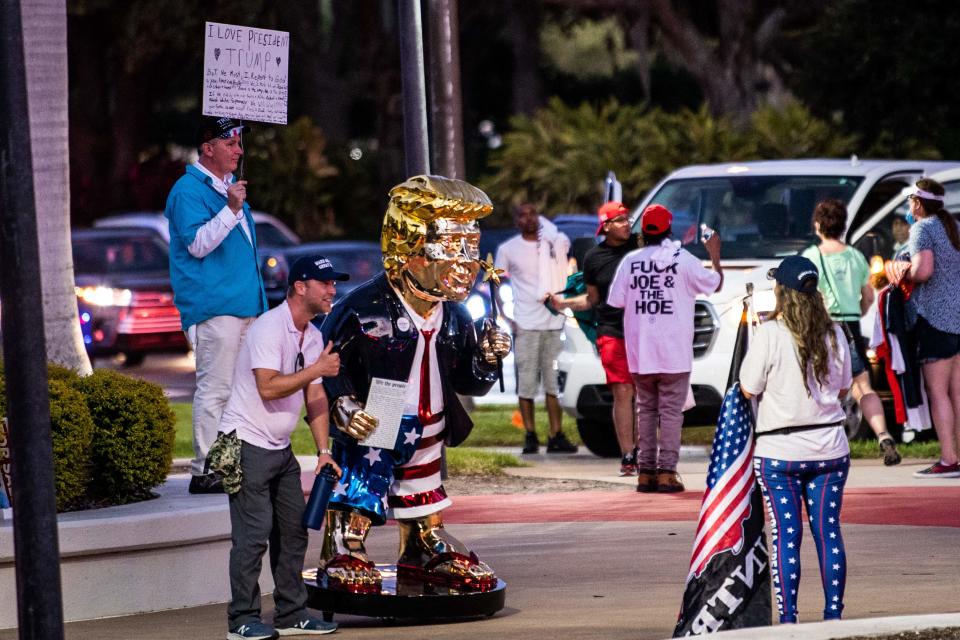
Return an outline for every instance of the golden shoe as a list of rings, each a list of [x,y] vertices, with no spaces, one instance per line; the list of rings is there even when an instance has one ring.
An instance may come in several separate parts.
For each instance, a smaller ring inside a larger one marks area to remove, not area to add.
[[[418,519],[398,521],[400,533],[400,553],[397,563],[398,583],[432,585],[456,591],[488,591],[496,588],[497,580],[491,568],[480,560],[476,555],[443,528],[442,514],[436,513]]]
[[[369,558],[365,548],[365,541],[371,526],[370,519],[354,511],[347,512],[331,509],[326,512],[326,520],[318,576],[323,585],[327,588],[365,594],[381,592],[382,577],[380,572]]]

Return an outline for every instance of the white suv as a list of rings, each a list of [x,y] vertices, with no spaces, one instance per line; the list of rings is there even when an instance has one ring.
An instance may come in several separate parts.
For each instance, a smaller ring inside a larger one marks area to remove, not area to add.
[[[696,229],[703,223],[719,232],[723,242],[721,252],[725,278],[721,292],[702,297],[696,304],[693,371],[690,378],[698,407],[687,414],[689,424],[713,422],[725,391],[746,283],[754,285],[754,308],[759,312],[772,310],[774,302],[772,286],[765,273],[785,256],[795,254],[816,242],[811,222],[814,205],[825,198],[838,198],[846,202],[849,214],[847,238],[869,258],[880,252],[887,258],[893,245],[890,216],[894,215],[895,201],[918,177],[960,167],[959,162],[848,160],[783,160],[689,166],[675,171],[653,188],[632,212],[631,219],[636,231],[640,212],[649,204],[660,203],[674,212],[673,234],[692,254],[707,260]],[[605,383],[605,376],[596,351],[572,319],[566,324],[564,349],[557,361],[564,410],[576,419],[582,440],[594,454],[606,456],[620,456],[611,420],[612,396]],[[872,326],[864,328],[867,336],[872,332]]]

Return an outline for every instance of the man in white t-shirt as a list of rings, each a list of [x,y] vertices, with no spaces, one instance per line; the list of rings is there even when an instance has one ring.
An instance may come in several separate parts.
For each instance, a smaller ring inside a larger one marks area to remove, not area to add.
[[[329,409],[321,377],[339,373],[340,360],[311,321],[319,313],[329,313],[337,283],[350,277],[335,270],[329,260],[320,255],[298,259],[291,268],[286,301],[257,318],[250,327],[237,358],[232,391],[220,424],[220,433],[234,433],[241,442],[240,465],[242,476],[238,492],[229,495],[232,538],[230,557],[231,602],[228,607],[228,640],[275,638],[280,635],[331,633],[337,625],[312,618],[306,611],[306,592],[301,575],[307,544],[307,533],[301,522],[305,505],[300,476],[302,471],[291,449],[290,439],[306,402],[307,418],[319,453],[315,473],[329,463],[340,473],[329,448]],[[268,540],[270,540],[275,605],[274,628],[262,622],[258,580]]]
[[[625,256],[619,266],[610,287],[607,301],[610,306],[624,308],[624,331],[628,363],[636,391],[638,492],[677,492],[685,489],[676,472],[679,455],[683,407],[687,397],[693,355],[695,296],[721,290],[723,278],[720,262],[720,237],[715,233],[703,241],[714,271],[706,269],[698,259],[672,240],[672,213],[660,204],[647,206],[641,216],[641,231],[644,247]]]
[[[539,443],[535,430],[534,401],[542,381],[549,423],[548,452],[576,452],[577,447],[568,440],[561,430],[562,413],[558,399],[556,360],[561,348],[561,335],[566,316],[543,304],[550,296],[565,289],[568,266],[569,239],[548,220],[539,215],[534,204],[527,203],[517,206],[514,212],[515,222],[521,233],[499,245],[494,266],[504,270],[513,292],[513,317],[505,316],[514,334],[520,412],[526,434],[523,454],[538,453]]]

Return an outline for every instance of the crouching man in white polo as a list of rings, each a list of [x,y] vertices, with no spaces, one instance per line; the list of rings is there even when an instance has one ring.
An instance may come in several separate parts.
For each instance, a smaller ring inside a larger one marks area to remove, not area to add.
[[[336,282],[349,279],[348,274],[337,272],[322,255],[297,260],[291,269],[286,301],[263,315],[251,324],[237,360],[232,391],[221,422],[221,434],[234,432],[239,442],[241,476],[239,483],[224,481],[229,497],[232,534],[230,561],[231,602],[228,607],[228,640],[272,639],[289,635],[316,635],[334,632],[337,625],[311,617],[305,608],[307,596],[301,575],[308,539],[301,521],[305,505],[300,476],[302,472],[289,443],[306,401],[308,421],[319,453],[315,472],[330,463],[341,473],[330,454],[328,436],[330,411],[321,378],[339,373],[340,357],[324,344],[322,333],[310,321],[319,313],[329,313],[336,290]],[[258,579],[269,540],[274,589],[274,628],[262,621]]]

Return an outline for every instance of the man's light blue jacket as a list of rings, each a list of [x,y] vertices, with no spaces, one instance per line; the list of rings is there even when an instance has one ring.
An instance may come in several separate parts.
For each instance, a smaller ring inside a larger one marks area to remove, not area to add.
[[[184,175],[175,184],[168,197],[164,214],[169,221],[170,239],[170,271],[175,304],[180,312],[184,331],[191,326],[217,316],[255,317],[268,309],[262,277],[259,270],[254,221],[246,203],[242,207],[253,241],[249,241],[240,224],[232,229],[220,245],[203,258],[198,259],[189,253],[188,247],[194,240],[199,229],[227,205],[227,199],[213,187],[211,178],[194,166],[189,164]]]

